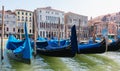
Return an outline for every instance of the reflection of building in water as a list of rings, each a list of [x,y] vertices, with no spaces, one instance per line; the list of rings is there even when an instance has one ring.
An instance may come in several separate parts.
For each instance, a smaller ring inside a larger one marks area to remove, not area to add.
[[[88,17],[86,16],[81,15],[70,12],[69,12],[65,14],[65,20],[66,30],[65,35],[66,33],[65,37],[68,38],[69,38],[69,37],[71,33],[71,31],[70,31],[72,26],[75,24],[76,26],[77,32],[77,36],[80,36],[77,38],[85,39],[83,38],[88,38]]]
[[[64,35],[63,31],[64,33],[64,12],[62,11],[57,10],[53,9],[50,7],[46,7],[44,8],[37,8],[35,11],[36,15],[37,19],[36,17],[37,21],[37,27],[38,33],[41,37],[45,37],[56,36],[58,37],[58,31],[60,31],[60,35],[61,39]],[[60,25],[58,23],[59,17],[60,19]],[[60,30],[58,28],[60,27]]]
[[[16,25],[17,27],[16,22],[16,14],[13,12],[9,10],[7,11],[5,11],[4,16],[4,24],[5,28],[4,26],[4,32],[5,36],[3,37],[8,38],[8,36],[10,33],[14,35],[17,33]],[[2,27],[2,11],[0,11],[0,33],[1,33]],[[0,35],[1,37],[1,34]]]

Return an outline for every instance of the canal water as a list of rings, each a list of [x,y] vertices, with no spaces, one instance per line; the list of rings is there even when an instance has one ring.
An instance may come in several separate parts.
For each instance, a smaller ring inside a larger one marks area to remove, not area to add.
[[[4,49],[4,60],[2,60],[2,63],[0,59],[0,71],[120,71],[120,52],[108,52],[101,54],[77,54],[75,57],[71,58],[66,58],[54,57],[50,57],[41,55],[37,55],[35,59],[34,57],[32,64],[30,65],[26,64],[16,61],[13,60],[7,57],[6,52]],[[5,46],[5,43],[4,44]]]

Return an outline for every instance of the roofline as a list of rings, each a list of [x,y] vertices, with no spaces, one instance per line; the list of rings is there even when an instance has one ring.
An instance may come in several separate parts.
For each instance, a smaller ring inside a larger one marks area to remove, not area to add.
[[[38,8],[35,10],[40,9],[47,10],[51,10],[60,12],[65,13],[65,12],[60,10],[54,9],[50,7],[41,7],[43,8]]]
[[[22,9],[15,9],[15,11],[21,11],[32,12],[33,14],[33,11]]]
[[[71,12],[68,12],[64,14],[74,14],[80,16],[88,17],[89,16],[82,15],[75,13]]]
[[[16,15],[15,12],[10,12],[4,11],[6,15],[7,14],[12,14]],[[0,13],[2,13],[2,10],[0,10]]]

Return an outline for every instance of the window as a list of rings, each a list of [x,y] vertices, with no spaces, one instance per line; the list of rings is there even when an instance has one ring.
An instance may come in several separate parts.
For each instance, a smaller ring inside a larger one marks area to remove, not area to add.
[[[29,15],[31,16],[31,12]]]
[[[40,9],[40,14],[42,12]]]
[[[29,19],[29,22],[31,22],[31,16]]]
[[[27,18],[26,16],[26,21],[28,21]]]
[[[21,29],[21,32],[24,33],[23,29]]]
[[[18,21],[20,21],[20,17],[18,15]]]
[[[22,21],[24,21],[24,17],[22,15]]]
[[[29,32],[31,33],[31,28]]]
[[[22,14],[23,15],[24,15],[23,11]]]
[[[30,22],[30,27],[32,27],[32,24]]]
[[[20,13],[21,12],[18,12],[18,16]]]
[[[48,18],[48,16],[46,16],[46,21]]]
[[[2,18],[2,14],[0,14],[0,18]]]
[[[42,23],[42,27],[43,29],[43,24],[45,23]]]
[[[20,31],[20,29],[18,29],[18,34]]]
[[[16,21],[13,21],[13,24],[16,24]]]
[[[15,28],[13,28],[13,32],[15,32]]]
[[[59,13],[55,12],[56,15],[59,15]]]
[[[27,16],[27,13],[26,14]]]
[[[45,37],[45,32],[43,30],[43,37]]]
[[[8,14],[7,16],[6,14],[6,18],[9,18]]]
[[[48,28],[48,23],[46,23],[46,28]]]
[[[6,36],[8,37],[8,33]]]
[[[40,36],[42,36],[42,31],[40,31]]]
[[[46,30],[46,37],[48,37],[48,32]]]
[[[15,16],[12,17],[15,18]]]
[[[43,28],[45,28],[45,23],[43,23]]]
[[[72,23],[72,19],[69,19],[70,23]]]
[[[49,15],[49,10],[48,13]]]
[[[39,26],[41,29],[41,22]]]
[[[7,26],[7,31],[9,31],[9,28]]]
[[[40,17],[40,20],[42,20],[42,15],[38,16]]]
[[[53,14],[53,12],[50,13]]]

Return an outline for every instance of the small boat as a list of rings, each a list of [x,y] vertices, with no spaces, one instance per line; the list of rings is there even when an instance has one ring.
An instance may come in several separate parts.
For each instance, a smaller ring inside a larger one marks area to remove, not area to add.
[[[69,45],[69,41],[65,40],[67,41],[55,41],[57,42],[53,41],[52,43],[52,41],[48,41],[47,44],[47,46],[40,48],[37,47],[37,53],[48,56],[59,57],[74,57],[77,52],[78,46],[77,42],[76,29],[75,24],[71,29],[71,39],[70,37],[71,40]],[[42,46],[40,45],[35,45],[38,46]],[[64,44],[63,46],[63,42],[65,42]]]
[[[81,54],[93,54],[100,53],[104,53],[106,49],[106,45],[105,38],[102,42],[98,43],[88,44],[78,45],[78,52],[76,53]]]
[[[25,25],[25,40],[20,40],[16,39],[13,35],[9,35],[9,37],[6,45],[7,51],[8,56],[13,59],[15,60],[29,64],[31,64],[32,54],[32,50],[29,37],[28,36],[26,22]]]
[[[48,44],[48,40],[42,37],[38,37],[36,43],[37,48],[39,48],[46,47]],[[34,44],[34,43],[35,42],[31,43]],[[33,46],[34,48],[34,45]],[[39,47],[39,45],[40,45],[40,46]]]
[[[120,49],[120,39],[116,40],[118,41],[114,41],[109,44],[108,43],[108,47],[107,51],[116,51]]]

